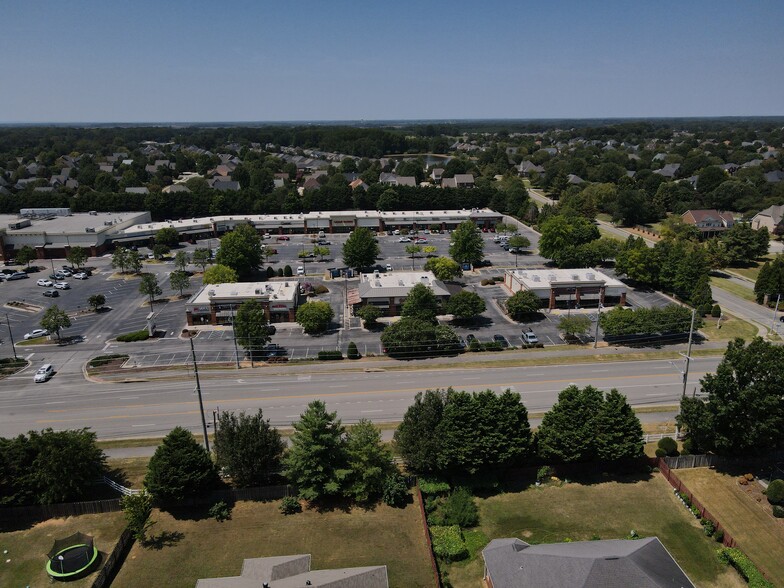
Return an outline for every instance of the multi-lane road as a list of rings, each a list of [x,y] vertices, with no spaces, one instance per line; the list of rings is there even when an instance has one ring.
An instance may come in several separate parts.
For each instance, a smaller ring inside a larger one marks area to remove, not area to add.
[[[671,405],[677,403],[682,391],[681,363],[668,361],[610,362],[570,365],[565,357],[564,365],[462,369],[455,366],[405,371],[376,371],[336,370],[332,372],[297,372],[289,366],[274,375],[269,368],[201,372],[201,382],[207,419],[211,421],[213,409],[255,411],[260,407],[275,426],[286,426],[296,420],[310,401],[320,398],[348,424],[366,417],[376,422],[399,421],[417,392],[451,385],[458,389],[501,391],[508,388],[520,393],[529,412],[544,412],[555,402],[558,392],[573,382],[581,387],[590,384],[605,390],[616,388],[626,395],[633,406]],[[47,384],[35,384],[26,372],[5,380],[0,400],[0,431],[7,436],[47,427],[58,429],[90,427],[102,438],[162,436],[177,424],[199,432],[201,425],[194,378],[183,372],[178,379],[106,384],[86,382],[80,373],[60,373]],[[690,394],[704,373],[715,370],[719,357],[693,361],[688,388]]]

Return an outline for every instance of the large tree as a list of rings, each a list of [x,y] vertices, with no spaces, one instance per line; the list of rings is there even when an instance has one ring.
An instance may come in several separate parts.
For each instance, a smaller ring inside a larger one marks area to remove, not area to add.
[[[761,304],[765,301],[766,296],[775,303],[779,295],[784,296],[784,255],[779,255],[771,261],[764,264],[760,270],[758,277],[755,283],[754,290],[757,302]]]
[[[33,248],[28,245],[23,245],[17,252],[16,250],[15,256],[17,263],[22,264],[29,266],[30,262],[37,258],[36,252]]]
[[[234,318],[234,332],[238,344],[253,354],[261,350],[271,340],[272,329],[268,322],[266,312],[263,306],[257,300],[247,300],[240,305]]]
[[[392,357],[403,359],[413,359],[425,356],[456,352],[459,348],[459,340],[457,334],[447,325],[437,325],[432,322],[410,317],[405,317],[385,328],[381,336],[381,340],[385,353]]]
[[[344,492],[350,498],[358,502],[364,502],[382,495],[386,478],[397,471],[393,462],[391,452],[381,440],[381,431],[367,419],[361,419],[358,423],[349,428],[346,438],[346,449],[350,474]]]
[[[190,279],[187,272],[180,270],[176,270],[170,273],[170,284],[173,290],[178,290],[181,297],[184,290],[190,287]]]
[[[345,488],[351,472],[348,463],[348,457],[343,437],[345,430],[335,412],[328,413],[324,401],[317,400],[310,403],[298,421],[293,423],[294,431],[290,438],[290,447],[284,459],[284,472],[289,481],[297,488],[301,498],[310,501],[317,501],[328,497],[341,495]]]
[[[554,215],[541,225],[541,234],[539,241],[539,253],[543,256],[554,260],[559,266],[574,265],[569,263],[578,253],[579,248],[599,239],[600,235],[597,227],[589,220],[580,216],[572,216]]]
[[[448,281],[462,275],[462,269],[459,263],[447,257],[436,257],[427,260],[424,265],[424,270],[433,272],[437,280]]]
[[[416,394],[413,404],[408,407],[401,423],[395,431],[393,438],[397,450],[404,460],[409,470],[420,474],[432,474],[438,471],[438,461],[441,445],[441,438],[437,427],[442,420],[447,391],[443,390],[427,390]]]
[[[66,312],[61,309],[56,305],[53,305],[46,310],[40,321],[40,324],[42,328],[55,333],[59,341],[60,338],[60,330],[71,327],[71,321]]]
[[[156,232],[154,239],[156,245],[163,245],[171,248],[177,246],[179,242],[179,233],[174,227],[163,227]]]
[[[157,275],[150,273],[145,273],[142,277],[139,287],[139,292],[147,296],[148,296],[150,308],[153,305],[156,297],[161,295],[163,291],[159,285]]]
[[[334,316],[334,312],[330,304],[325,301],[312,301],[302,305],[297,309],[296,318],[296,322],[299,323],[307,334],[312,334],[321,333],[327,330]]]
[[[220,264],[215,264],[204,271],[203,278],[203,284],[211,284],[234,283],[238,281],[238,276],[235,270],[227,266]]]
[[[722,361],[714,374],[707,374],[700,382],[703,395],[707,395],[707,400],[684,396],[681,401],[680,425],[686,428],[693,452],[714,451],[719,454],[746,454],[784,447],[784,404],[781,399],[781,376],[784,363],[784,348],[768,343],[758,337],[747,345],[742,339],[736,339],[729,344]]]
[[[481,233],[475,224],[471,221],[464,221],[451,233],[449,253],[453,260],[460,264],[475,264],[483,259],[484,251],[484,244]]]
[[[538,312],[541,307],[541,301],[538,296],[534,292],[527,290],[520,290],[511,296],[506,302],[507,313],[515,320],[520,321]]]
[[[203,248],[198,248],[193,252],[192,261],[196,266],[201,268],[202,272],[204,272],[206,268],[212,261],[212,253],[209,249]]]
[[[254,273],[262,264],[264,260],[263,250],[260,237],[253,226],[249,224],[240,224],[232,231],[223,236],[216,258],[217,263],[232,268],[237,274],[240,279],[246,279]]]
[[[453,315],[454,319],[465,321],[474,319],[486,310],[486,303],[481,297],[474,292],[466,290],[462,290],[451,296],[446,305],[446,312]]]
[[[379,246],[372,232],[368,229],[364,227],[357,227],[349,237],[343,247],[342,252],[344,262],[347,266],[358,270],[372,266],[376,261],[380,252]]]
[[[96,480],[106,471],[105,456],[96,443],[96,434],[86,429],[58,431],[46,429],[40,432],[30,431],[27,436],[21,435],[11,439],[0,437],[0,504],[48,504],[79,500],[87,494]]]
[[[218,482],[217,471],[206,449],[200,445],[189,431],[181,427],[175,427],[163,440],[150,460],[144,482],[145,487],[162,506],[167,507],[176,506],[180,501],[201,496],[213,489]]]
[[[70,248],[69,252],[66,256],[66,260],[71,264],[77,268],[80,268],[87,260],[89,256],[87,250],[84,248],[79,246],[75,246]]]
[[[260,485],[268,481],[271,475],[278,471],[284,451],[285,445],[279,432],[270,425],[269,419],[265,420],[261,409],[255,414],[249,415],[244,412],[237,414],[233,412],[221,411],[218,416],[214,442],[217,467],[221,468],[229,475],[236,486],[247,487]]]
[[[416,319],[434,324],[437,323],[436,317],[439,313],[440,307],[439,303],[432,290],[428,286],[418,283],[412,287],[404,301],[401,308],[401,316]]]

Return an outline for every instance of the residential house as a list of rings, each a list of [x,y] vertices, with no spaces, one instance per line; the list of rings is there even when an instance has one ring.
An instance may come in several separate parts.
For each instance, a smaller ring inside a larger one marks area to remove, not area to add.
[[[529,176],[533,173],[541,174],[545,172],[544,167],[535,164],[529,160],[521,162],[517,168],[519,174],[523,176]]]
[[[381,173],[379,179],[379,183],[387,185],[398,186],[416,186],[416,178],[412,176],[399,176],[393,173]]]
[[[776,170],[765,173],[764,176],[765,180],[769,183],[778,183],[784,180],[784,171],[779,170]]]
[[[372,566],[335,569],[311,570],[311,557],[308,553],[303,555],[263,557],[244,560],[240,576],[196,580],[196,588],[294,588],[311,586],[315,588],[389,588],[386,566]]]
[[[140,194],[149,194],[149,191],[147,187],[126,187],[124,190],[125,193]]]
[[[701,238],[706,238],[714,236],[732,227],[735,223],[734,218],[730,212],[722,212],[712,209],[702,209],[700,210],[689,210],[682,214],[682,219],[685,223],[696,227],[700,232]]]
[[[238,191],[241,187],[238,181],[227,180],[220,176],[208,181],[210,185],[214,190],[223,191]]]
[[[430,174],[430,178],[436,183],[440,183],[442,179],[443,174],[445,170],[442,168],[433,168]]]
[[[765,227],[771,232],[784,223],[784,205],[773,205],[756,214],[751,221],[751,225],[754,230]]]
[[[363,180],[358,178],[349,184],[350,188],[353,190],[360,188],[366,191],[369,189],[369,185],[364,182]]]
[[[681,164],[677,163],[671,163],[663,166],[661,169],[653,171],[654,174],[660,175],[666,178],[671,179],[675,177],[679,169]]]
[[[189,193],[190,191],[185,185],[181,184],[174,184],[167,186],[162,189],[162,193]]]
[[[482,554],[485,563],[484,580],[487,588],[601,588],[627,586],[638,588],[694,588],[694,585],[656,536],[634,540],[603,540],[531,545],[517,538],[494,539],[483,549]]]
[[[455,174],[454,179],[458,188],[471,188],[475,187],[475,182],[473,174]]]
[[[585,181],[585,180],[575,174],[568,174],[567,179],[567,183],[569,184],[578,185],[586,182]]]

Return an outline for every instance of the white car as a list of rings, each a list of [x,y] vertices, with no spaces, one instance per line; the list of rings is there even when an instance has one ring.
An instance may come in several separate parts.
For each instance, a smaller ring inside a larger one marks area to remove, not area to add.
[[[54,288],[64,290],[70,289],[70,286],[67,282],[61,281],[54,283]]]
[[[88,278],[87,274],[83,272],[79,272],[75,274],[74,273],[73,278],[77,279],[84,280]]]
[[[407,243],[411,242],[411,239],[407,237],[400,237],[399,242],[402,243]]]
[[[24,340],[28,340],[45,336],[49,334],[48,330],[44,329],[36,329],[24,335]]]
[[[305,274],[305,270],[304,266],[298,266],[296,271],[297,275],[303,275]]]
[[[50,287],[53,285],[51,281],[47,279],[38,279],[36,283],[37,283],[38,286],[46,287]]]
[[[52,364],[46,364],[39,368],[36,372],[34,378],[34,383],[43,383],[48,381],[54,374],[54,370]]]
[[[386,264],[385,269],[387,271],[393,271],[393,266],[390,264]]]

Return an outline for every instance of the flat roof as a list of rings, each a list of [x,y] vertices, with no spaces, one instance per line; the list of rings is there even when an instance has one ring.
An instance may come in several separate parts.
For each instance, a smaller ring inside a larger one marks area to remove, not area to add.
[[[0,229],[8,235],[39,234],[44,232],[55,234],[84,234],[87,228],[92,228],[97,233],[116,229],[116,225],[132,222],[138,223],[149,217],[149,212],[130,212],[112,213],[100,212],[95,214],[87,213],[75,213],[68,216],[53,216],[45,218],[30,218],[31,225],[20,229],[10,229],[8,224],[26,220],[28,218],[18,215],[0,214]]]
[[[624,283],[593,268],[580,268],[576,269],[540,269],[536,270],[524,269],[506,270],[509,275],[529,289],[540,289],[544,287],[603,285],[608,287],[625,288]]]
[[[360,274],[359,294],[362,298],[373,297],[396,297],[407,296],[411,288],[420,283],[430,288],[437,296],[448,296],[450,293],[442,282],[436,279],[433,273],[428,271],[413,272],[385,272]]]
[[[271,301],[294,302],[297,294],[298,282],[294,279],[282,282],[275,281],[261,282],[253,282],[210,284],[204,286],[188,300],[188,304],[194,305],[206,305],[211,302],[247,300],[252,299],[262,299]]]

